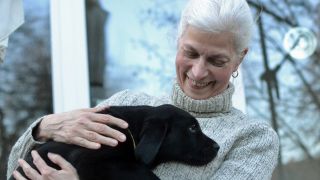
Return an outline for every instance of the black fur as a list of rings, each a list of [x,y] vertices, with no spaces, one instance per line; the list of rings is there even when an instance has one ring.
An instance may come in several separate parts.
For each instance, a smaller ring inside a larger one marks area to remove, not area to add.
[[[109,114],[122,119],[128,122],[130,131],[137,145],[135,150],[133,147],[133,143],[128,130],[118,129],[127,135],[127,140],[123,143],[119,143],[116,148],[103,145],[99,150],[92,150],[73,145],[50,141],[35,148],[43,159],[51,166],[60,169],[55,165],[46,157],[48,152],[60,154],[76,168],[81,180],[97,180],[103,179],[114,180],[112,179],[123,180],[127,179],[134,180],[160,179],[149,170],[162,162],[175,161],[186,163],[192,165],[203,165],[213,160],[218,151],[219,147],[214,141],[203,134],[196,119],[188,113],[172,105],[162,105],[157,107],[145,106],[112,106],[101,113]],[[33,166],[31,154],[29,153],[26,158],[26,161]],[[20,167],[17,169],[23,174]]]

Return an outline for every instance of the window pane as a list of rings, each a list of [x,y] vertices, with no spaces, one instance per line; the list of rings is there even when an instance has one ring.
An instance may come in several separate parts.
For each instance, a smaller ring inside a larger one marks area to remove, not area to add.
[[[29,124],[38,118],[46,114],[52,113],[51,68],[50,36],[49,5],[49,0],[24,0],[25,19],[25,23],[14,33],[10,37],[9,43],[4,63],[0,65],[0,133],[0,154],[1,160],[0,179],[5,179],[6,171],[6,164],[9,153],[13,144]]]
[[[249,2],[258,18],[255,36],[251,46],[251,51],[248,58],[244,61],[244,76],[247,106],[248,115],[257,120],[266,121],[273,125],[279,135],[281,143],[281,153],[279,157],[279,164],[274,174],[273,180],[293,180],[302,179],[315,180],[320,178],[320,125],[319,121],[320,117],[320,90],[319,81],[320,73],[319,48],[315,51],[315,43],[319,38],[319,1],[306,1],[302,0],[290,1],[261,1],[255,0]],[[261,47],[263,43],[267,46],[265,48]]]
[[[177,21],[179,10],[185,2],[184,0],[176,1],[168,1],[168,6],[160,6],[159,12],[154,11],[160,1],[152,1],[148,0],[136,1],[127,0],[119,1],[114,0],[108,1],[103,1],[87,0],[87,24],[89,68],[91,91],[91,101],[93,106],[100,100],[124,89],[130,89],[144,92],[155,95],[166,94],[171,89],[175,74],[175,69],[174,65],[175,57],[175,35],[176,31],[175,24]],[[157,15],[167,10],[173,18],[168,21]]]

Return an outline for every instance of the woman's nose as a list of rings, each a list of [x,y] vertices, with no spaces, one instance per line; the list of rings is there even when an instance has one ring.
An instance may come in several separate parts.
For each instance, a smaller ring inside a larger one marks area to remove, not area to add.
[[[206,66],[205,61],[204,62],[201,58],[200,60],[195,62],[192,67],[192,71],[194,80],[201,80],[207,76],[208,74],[208,70]]]

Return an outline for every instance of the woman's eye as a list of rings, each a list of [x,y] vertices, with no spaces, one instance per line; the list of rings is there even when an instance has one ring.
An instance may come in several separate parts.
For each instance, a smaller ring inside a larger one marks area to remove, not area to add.
[[[195,125],[190,126],[189,129],[190,132],[194,133],[198,131],[198,129],[197,125],[193,124]]]
[[[197,58],[198,56],[199,55],[195,52],[189,51],[184,51],[184,55],[189,58]]]
[[[225,61],[219,60],[209,60],[210,64],[214,66],[221,67],[222,67],[227,63]]]

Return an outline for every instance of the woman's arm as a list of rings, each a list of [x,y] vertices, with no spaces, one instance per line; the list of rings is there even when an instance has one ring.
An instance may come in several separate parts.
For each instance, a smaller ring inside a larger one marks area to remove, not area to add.
[[[130,105],[140,99],[147,101],[150,98],[143,98],[139,95],[135,95],[131,97],[131,92],[125,90],[115,94],[100,104],[95,108],[91,108],[72,111],[64,113],[48,115],[35,121],[19,139],[12,148],[8,161],[7,178],[11,176],[13,171],[18,167],[18,159],[23,159],[28,152],[38,143],[42,143],[50,139],[57,141],[80,145],[89,148],[99,148],[101,144],[111,145],[112,140],[124,141],[121,137],[122,133],[121,133],[112,129],[107,125],[117,125],[125,129],[128,125],[124,121],[108,115],[104,115],[95,113],[110,105]]]
[[[39,118],[29,126],[27,130],[21,135],[12,148],[8,159],[7,170],[7,179],[9,179],[12,174],[12,173],[18,166],[18,159],[21,158],[25,157],[25,156],[30,150],[34,145],[42,143],[42,142],[37,141],[33,138],[32,133],[32,129],[34,129],[39,123],[42,119],[43,118]]]
[[[125,129],[129,125],[123,120],[108,115],[96,113],[106,108],[104,107],[96,107],[94,108],[90,108],[55,114],[47,115],[33,123],[15,144],[11,151],[8,161],[7,178],[11,176],[13,170],[17,168],[18,159],[23,159],[28,152],[33,148],[35,144],[51,140],[82,146],[87,148],[96,149],[100,148],[101,144],[112,146],[116,146],[118,141],[124,142],[126,138],[122,133],[109,127],[109,125],[115,125]]]

